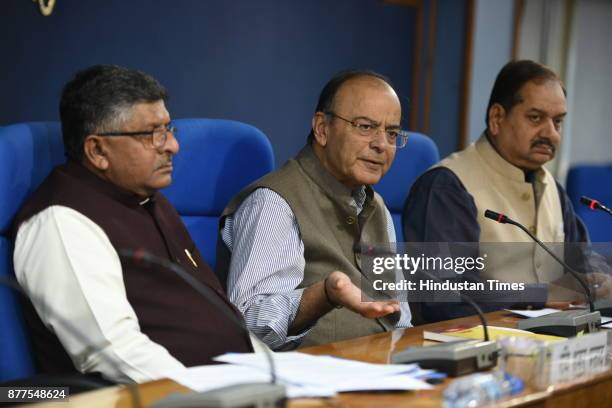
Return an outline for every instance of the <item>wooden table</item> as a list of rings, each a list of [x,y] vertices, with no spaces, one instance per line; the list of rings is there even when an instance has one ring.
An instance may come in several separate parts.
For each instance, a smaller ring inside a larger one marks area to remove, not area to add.
[[[422,330],[442,329],[455,326],[459,324],[476,325],[481,324],[476,316],[425,325],[418,327],[349,340],[316,347],[304,348],[299,351],[314,354],[326,354],[369,362],[388,363],[392,352],[411,346],[423,344]],[[602,374],[570,384],[552,387],[544,391],[527,389],[517,396],[499,403],[499,407],[569,407],[573,408],[586,407],[612,407],[612,369]],[[322,407],[374,407],[378,408],[391,407],[440,407],[443,389],[452,381],[448,379],[431,390],[411,392],[377,393],[349,393],[341,394],[332,399],[308,399],[290,400],[289,408]],[[69,403],[37,404],[37,408],[54,406],[64,408],[73,407],[132,407],[132,400],[124,385],[72,396]],[[144,407],[172,392],[189,390],[169,380],[162,380],[138,385],[140,397]],[[517,318],[503,311],[486,314],[489,325],[508,327],[516,327]]]

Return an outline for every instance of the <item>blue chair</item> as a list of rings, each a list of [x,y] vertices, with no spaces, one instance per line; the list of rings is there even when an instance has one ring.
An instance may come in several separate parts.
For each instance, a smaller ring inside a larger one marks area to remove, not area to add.
[[[60,127],[58,123],[42,122],[17,124],[0,128],[0,161],[2,168],[0,172],[0,275],[5,278],[13,278],[12,257],[11,224],[15,215],[25,200],[49,173],[54,166],[63,162],[64,158]],[[28,340],[21,314],[21,309],[15,293],[5,287],[0,287],[0,382],[27,377],[35,373]]]
[[[274,165],[272,148],[266,136],[254,127],[234,121],[205,119],[183,119],[176,122],[181,150],[174,162],[175,169],[172,186],[166,189],[165,193],[181,215],[203,256],[214,267],[218,218],[230,198],[249,183],[273,169]],[[12,259],[11,224],[15,215],[26,199],[39,185],[55,166],[65,161],[60,124],[56,122],[14,124],[0,129],[0,162],[2,166],[0,173],[0,277],[14,277]],[[34,366],[19,303],[16,296],[11,290],[0,286],[0,382],[30,377],[34,374]]]
[[[567,193],[571,200],[577,214],[584,222],[588,229],[590,237],[593,242],[612,242],[612,217],[600,211],[594,211],[579,202],[581,196],[585,196],[599,200],[609,208],[612,204],[612,164],[596,166],[594,165],[581,165],[572,167],[568,173],[567,182]]]
[[[439,154],[437,146],[431,139],[424,135],[419,133],[411,132],[406,146],[396,151],[395,159],[388,172],[374,188],[383,198],[392,216],[396,232],[396,238],[397,242],[404,242],[404,237],[401,218],[405,202],[409,193],[411,187],[417,177],[439,161]]]
[[[235,121],[214,119],[181,119],[174,121],[178,131],[176,136],[180,144],[180,150],[174,161],[173,184],[163,192],[177,209],[202,255],[214,270],[216,259],[216,246],[218,231],[218,220],[223,210],[233,196],[253,181],[273,170],[274,166],[273,150],[267,137],[255,127]]]

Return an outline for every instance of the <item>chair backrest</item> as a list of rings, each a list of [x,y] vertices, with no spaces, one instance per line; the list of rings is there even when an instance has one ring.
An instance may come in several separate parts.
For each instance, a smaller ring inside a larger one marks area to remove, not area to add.
[[[590,237],[593,242],[612,242],[612,217],[602,212],[597,211],[593,211],[579,202],[581,196],[585,196],[596,199],[608,206],[612,205],[612,164],[596,166],[594,165],[581,165],[572,167],[568,173],[567,182],[567,191],[576,212],[584,222],[588,228]]]
[[[0,128],[0,210],[0,274],[4,277],[14,277],[12,262],[11,224],[15,215],[25,200],[49,173],[54,166],[64,161],[63,145],[59,123],[51,122],[16,124]],[[6,287],[0,287],[0,381],[4,381],[27,377],[35,373],[26,332],[17,295]]]
[[[177,137],[180,144],[180,152],[175,158],[173,184],[164,191],[181,216],[205,259],[214,267],[216,246],[218,217],[232,196],[252,181],[273,170],[274,164],[272,147],[264,134],[252,126],[233,121],[206,119],[180,119],[175,121],[178,129]],[[14,124],[0,129],[0,161],[2,168],[0,172],[0,276],[14,277],[12,261],[11,224],[18,210],[54,167],[65,161],[60,123],[56,122]],[[0,286],[0,382],[30,376],[35,372],[19,303],[15,294],[8,289]]]
[[[396,238],[397,242],[403,242],[404,238],[401,218],[404,205],[411,187],[415,180],[420,175],[430,167],[439,161],[439,153],[436,144],[428,137],[419,133],[411,132],[407,144],[404,148],[397,150],[394,161],[388,172],[374,188],[383,197],[384,201],[392,216],[396,232]]]
[[[180,151],[174,161],[173,184],[163,191],[180,214],[201,253],[210,265],[214,269],[219,217],[231,198],[250,183],[274,169],[273,150],[267,137],[255,127],[235,121],[214,119],[180,119],[175,121],[178,131],[176,136],[180,144]]]

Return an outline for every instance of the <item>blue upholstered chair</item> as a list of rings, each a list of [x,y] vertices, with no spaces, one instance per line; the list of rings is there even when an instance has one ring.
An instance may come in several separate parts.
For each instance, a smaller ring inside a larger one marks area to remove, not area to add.
[[[439,161],[439,153],[436,144],[429,138],[423,134],[411,132],[407,145],[403,148],[397,150],[394,162],[388,172],[374,188],[383,198],[392,216],[396,232],[396,238],[397,242],[403,242],[404,240],[401,217],[404,205],[411,187],[415,180],[420,175],[430,167]]]
[[[204,258],[214,269],[219,216],[232,197],[248,184],[274,169],[273,150],[267,137],[255,127],[235,121],[212,119],[180,119],[175,121],[178,132],[176,136],[180,144],[180,150],[174,161],[173,184],[163,191],[177,209]]]
[[[179,154],[175,159],[173,185],[164,192],[177,208],[205,259],[214,266],[217,234],[217,220],[223,209],[232,196],[252,181],[273,169],[274,165],[272,148],[266,136],[254,127],[234,121],[205,119],[182,119],[175,122],[178,129],[177,137],[181,146]],[[60,125],[56,122],[40,123],[23,123],[0,128],[0,276],[13,277],[11,231],[12,220],[26,199],[50,172],[53,167],[65,161]],[[14,293],[0,285],[0,382],[31,376],[35,373],[19,304]]]
[[[579,202],[581,196],[586,196],[596,199],[600,201],[609,207],[612,205],[612,164],[596,166],[594,165],[582,165],[571,168],[568,174],[567,181],[567,191],[576,212],[585,223],[588,229],[590,237],[593,242],[612,242],[612,217],[600,211],[593,211]]]
[[[63,146],[59,123],[41,122],[39,123],[26,123],[7,126],[0,129],[0,274],[4,277],[13,277],[12,261],[11,224],[16,213],[29,195],[42,181],[54,166],[64,161]],[[25,328],[21,316],[21,309],[15,293],[4,287],[0,287],[0,381],[4,381],[32,376],[34,369]]]

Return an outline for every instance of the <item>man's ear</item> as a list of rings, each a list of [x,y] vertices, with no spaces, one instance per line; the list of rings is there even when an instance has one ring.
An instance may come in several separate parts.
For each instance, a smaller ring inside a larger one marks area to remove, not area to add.
[[[101,171],[107,170],[109,163],[107,156],[107,147],[104,138],[94,135],[90,135],[85,138],[84,144],[84,155],[86,160],[95,168]]]
[[[314,135],[315,142],[322,146],[322,147],[326,146],[328,139],[328,122],[326,116],[323,112],[316,112],[312,119],[312,127]]]
[[[500,104],[496,103],[490,107],[488,114],[488,128],[491,135],[495,136],[499,133],[501,125],[506,115],[505,109]]]

